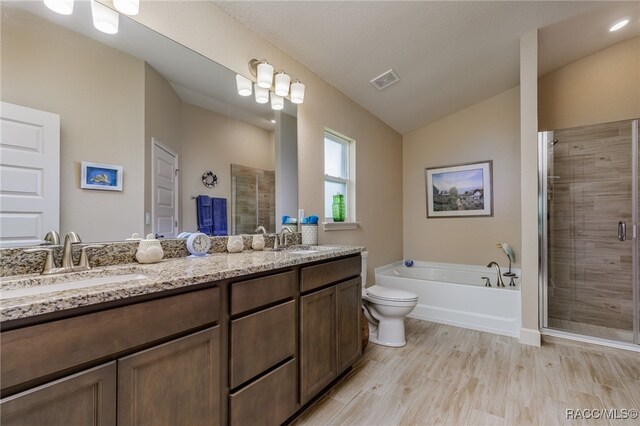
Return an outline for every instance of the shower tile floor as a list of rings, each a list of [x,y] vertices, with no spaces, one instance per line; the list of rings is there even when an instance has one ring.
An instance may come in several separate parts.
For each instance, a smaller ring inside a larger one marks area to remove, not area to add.
[[[548,323],[549,327],[554,329],[573,332],[591,336],[595,336],[608,339],[626,342],[633,342],[633,331],[613,328],[590,324],[567,320],[549,318]]]
[[[566,419],[566,409],[616,408],[640,410],[640,353],[582,344],[557,339],[540,347],[522,346],[517,339],[412,319],[407,319],[407,346],[397,349],[369,344],[363,357],[343,380],[298,418],[294,425],[423,425],[440,424],[463,425],[513,425],[612,424],[608,420],[588,421]],[[625,420],[617,424],[638,424],[636,420]]]

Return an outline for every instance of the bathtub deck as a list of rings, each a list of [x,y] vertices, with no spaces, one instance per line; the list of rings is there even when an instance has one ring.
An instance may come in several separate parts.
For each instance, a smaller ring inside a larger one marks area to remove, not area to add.
[[[396,349],[369,344],[362,359],[346,378],[298,419],[296,425],[390,425],[439,424],[468,425],[584,424],[580,421],[565,419],[565,409],[570,408],[597,408],[640,409],[640,357],[637,353],[593,346],[577,346],[573,344],[545,343],[539,348],[521,345],[513,338],[412,319],[407,319],[407,347]],[[587,424],[610,424],[607,420],[591,421]]]

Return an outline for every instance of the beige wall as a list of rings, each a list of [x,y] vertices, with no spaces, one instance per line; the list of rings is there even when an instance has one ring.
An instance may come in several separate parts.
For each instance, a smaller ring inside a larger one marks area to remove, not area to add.
[[[503,252],[496,247],[496,243],[507,242],[515,249],[518,266],[520,251],[520,197],[519,90],[517,87],[428,125],[404,136],[403,145],[404,174],[403,217],[404,229],[404,257],[417,260],[479,265],[485,265],[494,259],[506,267],[507,259]],[[479,218],[426,218],[425,168],[473,162],[493,159],[493,172],[494,216]]]
[[[144,124],[145,136],[144,140],[145,164],[145,189],[144,211],[151,213],[151,199],[152,195],[151,186],[152,164],[151,160],[152,152],[152,138],[155,138],[178,154],[179,169],[181,165],[181,139],[182,101],[165,78],[149,65],[145,63],[145,119]],[[182,204],[178,205],[179,229],[182,229]],[[145,234],[152,233],[151,225],[145,225]],[[181,186],[183,181],[178,180],[178,188],[179,194],[183,193]]]
[[[551,130],[637,118],[640,117],[640,36],[617,44],[544,75],[539,79],[538,100],[539,130]]]
[[[64,233],[73,230],[87,241],[123,239],[133,232],[141,232],[143,225],[143,128],[141,124],[144,117],[144,66],[143,62],[36,17],[10,8],[2,7],[2,66],[1,71],[2,101],[59,114],[61,118],[60,232]],[[122,192],[87,190],[80,189],[80,161],[90,161],[124,166],[124,186]]]
[[[369,278],[374,268],[402,258],[402,139],[398,133],[272,44],[261,38],[209,2],[145,2],[136,19],[148,26],[243,75],[248,76],[247,63],[252,58],[268,58],[270,62],[304,82],[306,86],[305,102],[298,108],[299,178],[299,204],[308,214],[315,213],[321,215],[323,211],[323,162],[318,160],[323,157],[323,131],[326,126],[357,140],[357,209],[360,228],[354,231],[320,232],[319,241],[325,244],[365,244],[369,250]]]
[[[228,199],[227,209],[229,232],[231,224],[231,164],[235,164],[267,170],[274,170],[274,148],[270,131],[223,116],[183,102],[182,107],[181,134],[181,168],[182,192],[183,231],[197,231],[196,204],[191,196],[204,195]],[[201,177],[204,172],[212,170],[218,177],[218,185],[210,189],[202,185]]]
[[[520,193],[522,246],[521,264],[522,268],[521,279],[521,313],[522,323],[519,342],[531,345],[540,346],[541,338],[539,330],[539,305],[538,264],[539,260],[538,237],[538,171],[537,151],[538,109],[537,95],[538,91],[537,65],[538,61],[538,32],[535,30],[524,35],[520,41],[520,155],[521,189]]]

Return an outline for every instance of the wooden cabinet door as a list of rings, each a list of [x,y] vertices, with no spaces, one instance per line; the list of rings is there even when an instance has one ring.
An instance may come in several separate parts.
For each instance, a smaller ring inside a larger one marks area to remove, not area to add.
[[[216,425],[220,423],[220,334],[219,325],[123,358],[118,361],[118,426],[137,425],[186,425],[190,426],[203,425]]]
[[[304,404],[331,382],[337,376],[336,353],[336,286],[304,296],[300,298],[300,332],[301,349],[300,353],[301,395],[301,403]]]
[[[111,363],[78,373],[1,400],[0,407],[2,413],[0,423],[4,426],[33,425],[61,426],[76,425],[116,426],[116,362]]]
[[[357,360],[361,353],[360,319],[361,311],[361,279],[357,278],[342,283],[337,286],[337,356],[338,375],[343,372]]]

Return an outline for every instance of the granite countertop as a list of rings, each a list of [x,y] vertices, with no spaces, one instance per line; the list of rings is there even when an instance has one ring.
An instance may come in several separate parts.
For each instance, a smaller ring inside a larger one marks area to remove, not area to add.
[[[295,249],[282,251],[245,251],[241,253],[217,253],[198,258],[190,257],[164,260],[159,263],[150,265],[128,264],[96,268],[89,271],[47,276],[43,276],[35,274],[9,277],[0,279],[0,290],[4,293],[0,302],[0,322],[26,318],[28,317],[137,296],[253,274],[362,252],[366,248],[359,246],[313,246],[314,253],[295,254]],[[143,278],[93,286],[11,297],[11,290],[34,288],[80,280],[115,276],[127,274],[140,274]]]

